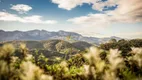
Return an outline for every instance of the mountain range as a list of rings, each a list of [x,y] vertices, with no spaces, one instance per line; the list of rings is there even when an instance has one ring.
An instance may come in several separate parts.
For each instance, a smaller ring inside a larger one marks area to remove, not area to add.
[[[90,47],[94,45],[91,44],[86,42],[80,41],[73,42],[71,43],[67,41],[55,39],[54,40],[50,40],[38,41],[9,41],[0,43],[0,49],[3,45],[8,44],[9,44],[9,43],[13,45],[15,48],[17,52],[16,53],[15,55],[20,56],[22,55],[20,54],[22,53],[18,52],[19,50],[19,46],[20,48],[21,43],[26,44],[26,47],[30,54],[32,54],[34,56],[42,54],[46,57],[50,59],[50,61],[51,63],[53,58],[53,60],[57,57],[62,58],[63,60],[63,58],[67,59],[77,54],[78,53],[82,52],[89,48]]]
[[[93,37],[89,37],[83,36],[80,34],[73,32],[69,32],[61,30],[57,32],[52,32],[44,30],[38,30],[22,31],[16,31],[18,30],[14,31],[8,31],[0,30],[0,41],[10,41],[17,40],[32,41],[36,41],[47,40],[58,39],[67,41],[71,42],[80,41],[84,41],[89,43],[98,44],[96,45],[109,41],[110,39],[114,39],[119,40],[123,38],[115,37],[116,36],[101,38]]]

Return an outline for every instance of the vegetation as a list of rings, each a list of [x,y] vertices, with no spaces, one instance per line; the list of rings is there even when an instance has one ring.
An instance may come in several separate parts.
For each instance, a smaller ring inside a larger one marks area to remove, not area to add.
[[[100,47],[92,47],[84,51],[77,52],[77,53],[67,58],[66,59],[66,55],[59,53],[54,54],[59,56],[49,55],[45,55],[41,52],[49,52],[45,50],[42,51],[37,49],[32,51],[27,48],[25,44],[19,44],[20,46],[15,48],[12,44],[5,44],[1,47],[0,48],[0,80],[141,80],[142,78],[142,45],[141,40],[132,40],[128,41],[124,40],[115,41],[117,40],[113,40],[108,43],[100,45]],[[70,52],[70,50],[66,49],[67,50]],[[127,54],[128,55],[123,55],[123,54]],[[61,49],[59,46],[59,50]],[[58,46],[60,43],[59,41]]]
[[[117,49],[123,52],[120,53],[124,56],[128,55],[127,52],[128,54],[131,50],[132,51],[131,47],[142,47],[142,39],[138,39],[128,40],[120,39],[122,40],[117,41],[114,39],[111,40],[107,43],[101,44],[100,47],[101,49],[108,50],[113,49]]]

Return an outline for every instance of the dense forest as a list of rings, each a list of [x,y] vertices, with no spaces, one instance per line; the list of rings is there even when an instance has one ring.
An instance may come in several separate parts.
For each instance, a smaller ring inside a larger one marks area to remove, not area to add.
[[[28,41],[24,42],[20,41],[18,43],[13,41],[9,42],[1,43],[0,52],[0,80],[141,80],[142,78],[142,39],[140,39],[126,40],[122,39],[118,41],[114,39],[113,39],[108,42],[103,44],[100,44],[100,46],[96,46],[93,44],[91,44],[83,42],[70,43],[65,41],[57,40],[46,41],[38,42],[34,41],[30,42]],[[32,43],[34,44],[29,44]]]

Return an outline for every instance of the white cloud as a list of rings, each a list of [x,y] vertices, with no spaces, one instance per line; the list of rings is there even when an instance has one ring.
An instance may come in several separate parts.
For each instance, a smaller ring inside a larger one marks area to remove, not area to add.
[[[111,7],[117,5],[115,4],[116,0],[109,0],[104,2],[100,0],[52,0],[53,3],[58,4],[58,7],[61,8],[68,10],[70,10],[78,6],[80,6],[84,4],[82,3],[92,4],[92,9],[98,10],[101,11],[105,8],[103,7]]]
[[[0,12],[0,20],[3,21],[16,21],[24,23],[30,23],[43,24],[55,24],[58,22],[55,20],[43,20],[41,19],[42,17],[43,16],[35,15],[23,17],[20,17],[14,14],[11,14],[7,12]]]
[[[105,1],[99,0],[52,0],[53,3],[58,4],[58,7],[61,8],[65,9],[70,10],[80,5],[84,5],[82,4],[85,3],[92,4],[92,8],[96,10],[103,11],[106,7],[110,7],[118,5],[116,6],[118,7],[114,10],[108,11],[103,12],[106,14],[93,14],[85,16],[78,17],[67,20],[70,21],[74,23],[81,24],[87,24],[85,23],[96,24],[94,25],[101,23],[107,23],[107,24],[111,22],[141,22],[142,20],[142,1],[140,0],[109,0]]]
[[[52,0],[53,3],[58,4],[59,4],[58,7],[61,8],[68,10],[72,10],[70,9],[77,7],[75,6],[80,5],[80,0]]]
[[[113,7],[117,5],[117,1],[119,0],[109,0],[102,2],[104,1],[99,0],[98,1],[91,3],[93,4],[92,9],[100,11],[102,11],[106,8]]]
[[[32,8],[32,7],[28,5],[22,4],[18,4],[16,5],[12,5],[11,9],[16,11],[21,14],[23,14],[33,9]]]
[[[90,26],[90,25],[95,26],[97,26],[101,24],[101,25],[103,24],[105,26],[111,23],[117,22],[130,23],[142,22],[142,4],[141,0],[121,0],[117,2],[118,7],[114,10],[105,12],[103,15],[102,13],[96,14],[90,14],[86,16],[77,17],[69,19],[68,21],[72,22],[76,24],[84,25],[86,24]],[[128,3],[129,1],[129,5]]]
[[[48,21],[44,21],[48,24],[56,24],[58,22],[54,20],[46,20]]]
[[[102,29],[112,24],[113,23],[133,23],[142,22],[142,1],[140,0],[109,0],[105,2],[99,1],[101,2],[94,2],[98,0],[90,0],[92,1],[94,1],[92,8],[96,10],[102,11],[104,8],[104,6],[110,7],[111,6],[115,6],[117,5],[116,9],[113,10],[103,11],[103,13],[89,14],[85,16],[75,17],[67,20],[67,21],[72,22],[72,23],[78,25],[76,26],[81,26],[77,29],[83,31],[83,33],[87,34],[91,34],[92,36],[92,32],[98,32],[98,27],[103,27],[99,29]],[[134,35],[141,35],[141,33],[134,34],[132,33]],[[88,1],[89,1],[89,0],[85,0]],[[91,3],[93,2],[89,2]],[[125,37],[127,37],[126,35]]]
[[[121,0],[117,2],[118,6],[115,10],[107,12],[107,14],[112,16],[113,20],[113,21],[120,22],[131,22],[129,23],[134,22],[132,23],[138,22],[142,22],[142,1],[140,0]]]
[[[142,32],[126,32],[124,33],[118,33],[114,35],[117,36],[122,36],[126,38],[131,38],[129,39],[134,38],[142,38]]]
[[[8,12],[0,12],[0,20],[7,21],[18,21],[22,19],[16,15],[7,13]]]
[[[95,27],[99,26],[97,27],[104,26],[108,26],[106,25],[110,24],[109,16],[105,14],[88,14],[87,16],[83,16],[70,19],[66,20],[72,22],[75,24],[78,24],[84,26],[88,26],[86,27],[91,26]]]

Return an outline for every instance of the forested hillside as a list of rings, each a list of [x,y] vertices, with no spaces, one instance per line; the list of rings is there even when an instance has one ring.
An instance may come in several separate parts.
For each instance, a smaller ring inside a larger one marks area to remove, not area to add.
[[[140,39],[136,39],[132,40],[123,40],[115,41],[117,40],[112,40],[109,42],[96,47],[90,44],[85,42],[81,42],[71,43],[65,41],[59,40],[53,40],[37,42],[35,41],[27,41],[21,42],[23,41],[11,42],[3,43],[0,48],[0,80],[117,80],[115,79],[124,80],[141,80],[142,78],[142,40]],[[85,44],[88,48],[83,47]],[[36,46],[38,45],[42,46],[40,47]],[[81,48],[76,48],[79,47]]]

